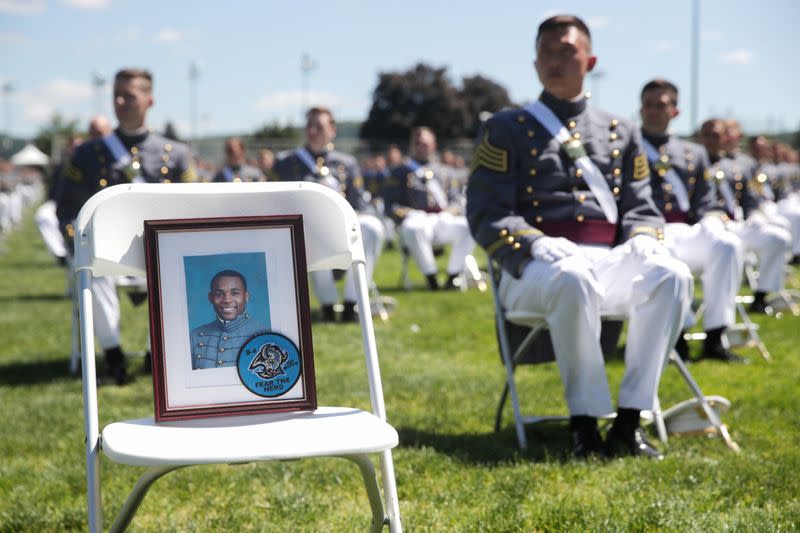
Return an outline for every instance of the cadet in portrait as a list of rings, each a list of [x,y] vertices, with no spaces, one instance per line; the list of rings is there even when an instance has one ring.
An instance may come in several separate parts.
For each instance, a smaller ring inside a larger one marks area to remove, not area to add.
[[[595,64],[589,29],[583,21],[572,15],[558,15],[541,22],[535,41],[535,69],[545,89],[537,100],[520,109],[500,111],[484,122],[473,157],[467,192],[467,216],[475,239],[503,269],[497,293],[505,310],[544,318],[549,328],[569,410],[574,455],[580,458],[592,455],[664,457],[648,440],[640,425],[640,411],[653,409],[660,376],[668,354],[678,338],[692,299],[693,281],[688,267],[671,256],[662,242],[664,219],[652,201],[649,168],[639,130],[629,123],[588,106],[582,87],[585,77]],[[601,316],[625,314],[629,322],[625,352],[625,372],[620,386],[614,423],[603,441],[597,427],[597,418],[613,412],[600,341]]]

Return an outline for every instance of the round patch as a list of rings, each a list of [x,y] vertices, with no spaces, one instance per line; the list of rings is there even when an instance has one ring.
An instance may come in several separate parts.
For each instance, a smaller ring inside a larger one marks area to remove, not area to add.
[[[301,362],[298,348],[292,341],[283,335],[276,333],[265,333],[254,336],[242,346],[237,359],[237,368],[239,377],[243,385],[250,391],[259,396],[271,398],[282,396],[290,390],[295,385],[301,374]]]

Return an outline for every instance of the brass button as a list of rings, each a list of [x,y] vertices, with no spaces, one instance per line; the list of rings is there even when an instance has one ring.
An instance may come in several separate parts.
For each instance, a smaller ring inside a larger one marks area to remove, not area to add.
[[[696,178],[693,176],[689,176],[688,179],[689,184],[694,185],[696,182]]]
[[[130,149],[130,150],[133,155],[137,155],[139,153],[139,149],[135,146]]]
[[[574,132],[572,135],[572,136],[575,140],[579,140],[581,137],[580,133],[578,132]]]
[[[519,123],[523,123],[525,122],[525,118],[524,115],[520,114],[521,115],[518,115],[517,119]]]
[[[107,180],[105,179],[100,179],[99,181],[99,185],[102,187],[106,187],[107,185]]]
[[[537,200],[535,200],[532,202],[532,206],[534,207],[538,207],[540,204],[541,203]]]
[[[613,171],[613,175],[616,177],[622,176],[621,175],[621,169],[617,168],[616,167]]]
[[[741,190],[743,187],[743,183],[741,182],[737,182],[735,185],[735,189],[737,190]]]
[[[572,120],[568,122],[568,126],[570,129],[574,129],[576,126],[577,125],[575,121],[573,120]]]
[[[509,244],[513,244],[515,242],[515,238],[513,236],[509,236],[506,238],[506,242]]]
[[[527,134],[529,138],[533,138],[535,135],[535,134],[534,130],[528,130]]]
[[[612,132],[609,137],[610,140],[613,141],[617,139],[618,137],[617,133]]]
[[[519,242],[515,242],[513,245],[513,249],[518,250],[521,248],[521,244]]]
[[[502,237],[506,237],[504,236],[508,235],[508,230],[504,228],[500,230],[499,235]]]
[[[661,168],[659,168],[657,172],[657,173],[660,177],[664,177],[665,176],[667,172],[665,169]]]
[[[584,194],[580,194],[578,197],[579,204],[580,203],[584,203],[586,199],[586,195]]]
[[[584,215],[578,215],[576,218],[577,221],[579,222],[583,222],[584,220]]]
[[[530,176],[536,176],[537,174],[537,170],[535,168],[531,168],[529,172]]]
[[[617,127],[619,123],[619,120],[617,119],[612,119],[610,123],[610,126],[612,129]]]
[[[612,190],[613,194],[615,195],[619,195],[620,191],[620,188],[618,187],[614,187]]]
[[[530,151],[531,156],[535,157],[536,156],[538,155],[538,150],[536,148],[532,148]]]
[[[620,150],[616,148],[612,150],[612,157],[616,158],[619,157],[620,154]]]
[[[669,191],[673,190],[672,189],[672,185],[668,183],[665,183],[663,187],[664,187],[664,190]]]
[[[171,152],[173,148],[173,145],[169,143],[165,145],[164,150],[167,152]]]
[[[669,157],[665,154],[664,154],[660,156],[659,160],[663,163],[668,163],[669,161]]]
[[[673,206],[671,202],[670,204],[669,202],[665,204],[665,209],[668,213],[669,212],[671,211]]]
[[[690,164],[687,165],[687,170],[691,172],[692,171],[696,168],[695,165],[690,163]]]
[[[526,192],[530,194],[532,194],[534,191],[533,187],[529,186],[527,187],[526,188]]]
[[[165,178],[164,180],[163,178],[163,183],[167,184],[171,183],[171,180],[167,178]]]
[[[541,223],[542,222],[542,218],[541,216],[537,216],[535,219],[537,223]]]
[[[164,166],[162,166],[160,170],[161,173],[165,175],[169,172],[169,171],[168,167]]]
[[[574,173],[575,177],[577,178],[581,178],[583,173],[581,168],[577,168]]]
[[[164,163],[168,162],[170,157],[168,154],[163,154],[161,158]]]

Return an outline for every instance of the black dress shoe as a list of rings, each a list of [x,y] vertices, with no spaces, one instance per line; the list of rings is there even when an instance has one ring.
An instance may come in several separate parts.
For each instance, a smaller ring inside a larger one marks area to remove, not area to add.
[[[144,359],[143,372],[146,374],[152,374],[152,353],[148,350],[145,354]]]
[[[324,322],[335,322],[336,317],[335,316],[334,305],[321,305],[321,320]]]
[[[343,309],[341,317],[341,321],[346,323],[353,322],[358,322],[358,317],[356,313],[355,308],[356,304],[353,302],[349,302],[345,301],[343,305]]]
[[[647,457],[658,460],[662,460],[664,455],[653,446],[647,439],[644,430],[640,427],[636,427],[632,433],[628,432],[615,431],[613,426],[607,436],[605,444],[605,451],[608,457],[637,456]]]
[[[445,291],[446,290],[459,290],[459,286],[455,283],[459,275],[457,274],[450,274],[443,287]]]
[[[775,314],[773,308],[764,301],[754,300],[748,307],[748,311],[754,313],[767,314],[765,315],[771,316]]]
[[[738,355],[719,344],[714,346],[705,346],[703,352],[697,359],[698,361],[704,359],[715,360],[730,363],[749,364],[751,360]]]
[[[572,439],[572,454],[577,459],[586,459],[590,457],[600,457],[604,456],[604,449],[602,440],[598,431],[596,428],[584,428],[580,429],[574,429],[571,431]]]
[[[127,382],[126,360],[124,355],[120,348],[116,346],[105,351],[106,374],[113,380],[116,385],[121,386]]]
[[[689,359],[690,353],[688,342],[684,336],[686,332],[685,330],[680,333],[675,345],[675,349],[681,359],[685,361]]]
[[[440,290],[440,286],[437,279],[436,274],[431,274],[426,276],[426,280],[428,285],[429,290],[436,291]]]
[[[796,254],[798,255],[794,255],[790,261],[789,264],[797,266],[798,265],[800,265],[800,254]]]

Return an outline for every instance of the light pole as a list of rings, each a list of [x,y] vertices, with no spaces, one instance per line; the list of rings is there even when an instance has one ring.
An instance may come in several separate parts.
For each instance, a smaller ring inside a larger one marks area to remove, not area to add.
[[[691,71],[690,75],[691,81],[691,97],[690,120],[690,134],[694,134],[697,128],[698,124],[699,80],[699,62],[700,4],[700,0],[693,0],[692,7],[691,66]]]
[[[308,53],[304,53],[301,58],[302,95],[302,100],[301,121],[308,107],[309,74],[318,67],[317,63]]]
[[[190,106],[191,139],[190,144],[197,140],[197,84],[200,74],[199,68],[193,60],[189,66]]]
[[[95,103],[95,108],[94,110],[96,115],[103,115],[104,104],[105,100],[104,95],[104,88],[107,80],[95,71],[92,75],[92,84],[94,92]]]
[[[3,147],[6,149],[10,148],[11,144],[11,133],[12,128],[11,121],[11,95],[15,89],[14,85],[8,80],[3,83],[2,88],[4,103],[4,120],[5,136],[3,140]]]

